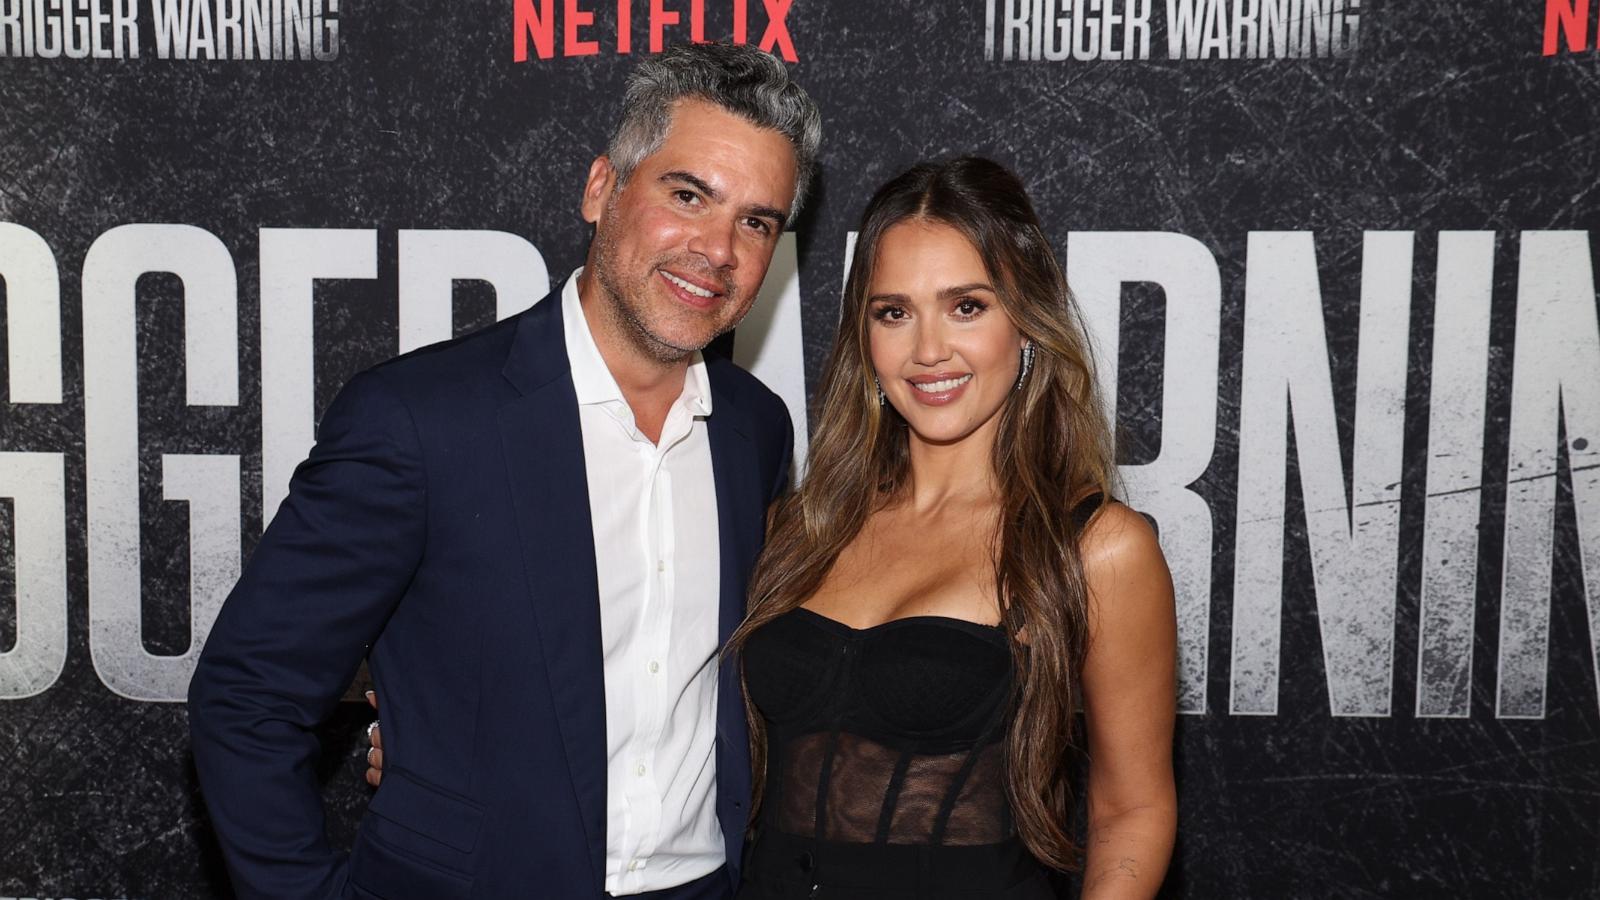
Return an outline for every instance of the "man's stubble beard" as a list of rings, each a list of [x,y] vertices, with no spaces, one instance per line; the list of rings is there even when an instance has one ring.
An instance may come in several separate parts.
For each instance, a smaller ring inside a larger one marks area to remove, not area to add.
[[[608,267],[602,265],[597,273],[597,281],[604,296],[605,314],[620,330],[638,350],[651,359],[661,363],[676,363],[685,359],[701,347],[680,347],[670,343],[652,331],[622,285]]]
[[[638,350],[651,359],[664,364],[681,362],[736,326],[737,320],[718,328],[697,346],[686,347],[673,344],[651,329],[644,315],[645,302],[636,302],[633,294],[623,282],[617,271],[616,245],[609,232],[600,229],[594,238],[596,250],[595,276],[603,294],[607,315]],[[725,279],[719,279],[724,289],[723,303],[739,304],[740,299]],[[641,292],[649,290],[649,281],[656,277],[652,266],[636,289]],[[609,217],[612,213],[615,196],[608,201],[606,212]]]

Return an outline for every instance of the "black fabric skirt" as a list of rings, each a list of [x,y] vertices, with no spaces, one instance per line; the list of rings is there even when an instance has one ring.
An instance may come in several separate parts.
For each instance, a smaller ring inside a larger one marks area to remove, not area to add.
[[[737,900],[786,900],[812,897],[829,900],[1052,900],[1056,897],[1044,869],[1016,838],[997,844],[966,846],[925,846],[894,844],[866,844],[819,841],[770,831],[757,837],[749,851]]]

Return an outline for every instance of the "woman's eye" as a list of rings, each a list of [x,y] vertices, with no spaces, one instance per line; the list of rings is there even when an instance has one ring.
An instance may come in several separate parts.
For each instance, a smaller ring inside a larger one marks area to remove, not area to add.
[[[906,317],[906,313],[901,307],[895,306],[882,306],[873,311],[873,318],[879,321],[884,321],[889,322],[902,320]]]
[[[958,314],[963,317],[970,318],[974,317],[986,310],[987,304],[973,298],[964,298],[958,301],[955,308]]]

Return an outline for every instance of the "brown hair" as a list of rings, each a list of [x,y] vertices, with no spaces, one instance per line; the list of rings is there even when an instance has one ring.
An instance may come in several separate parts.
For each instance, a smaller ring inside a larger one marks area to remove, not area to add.
[[[1073,500],[1096,489],[1110,494],[1115,469],[1110,431],[1098,395],[1089,342],[1061,270],[1021,182],[1003,166],[985,159],[969,157],[916,165],[878,189],[865,210],[844,295],[840,324],[820,393],[807,475],[800,488],[773,507],[766,546],[752,579],[750,615],[729,642],[734,654],[754,630],[807,600],[873,511],[898,494],[908,478],[907,430],[891,407],[879,406],[868,346],[868,291],[879,241],[892,225],[915,219],[943,223],[963,233],[984,258],[1006,314],[1036,349],[1032,371],[1003,406],[992,458],[1001,510],[993,541],[998,599],[1020,677],[1013,720],[1006,738],[1008,796],[1020,837],[1036,858],[1057,870],[1077,867],[1079,852],[1067,831],[1071,796],[1067,773],[1075,707],[1088,631],[1087,593],[1071,510]],[[765,777],[765,734],[762,720],[747,699],[757,804]],[[1017,634],[1026,622],[1026,642]]]

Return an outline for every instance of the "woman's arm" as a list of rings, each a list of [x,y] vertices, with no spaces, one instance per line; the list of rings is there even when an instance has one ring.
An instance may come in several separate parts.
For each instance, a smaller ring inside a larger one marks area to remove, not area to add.
[[[1092,520],[1080,545],[1089,592],[1090,638],[1082,676],[1089,751],[1087,854],[1082,898],[1153,898],[1161,885],[1173,849],[1177,807],[1172,764],[1172,747],[1175,711],[1176,621],[1171,577],[1151,526],[1138,514],[1120,504],[1110,504]]]

